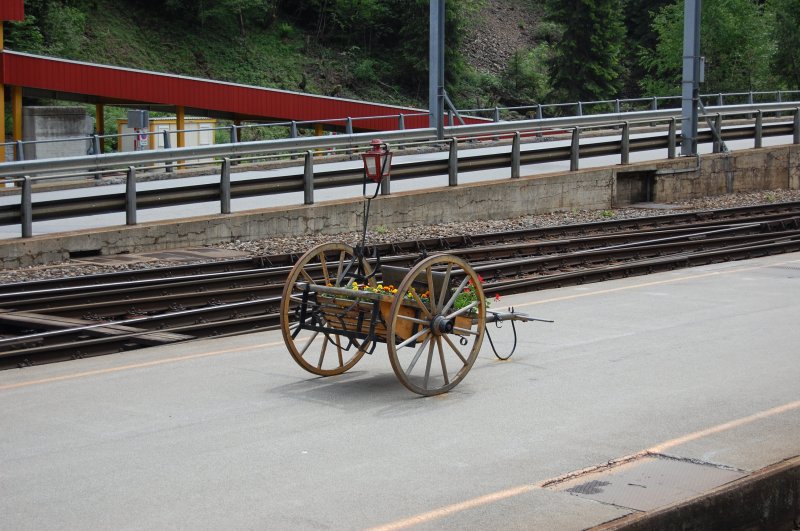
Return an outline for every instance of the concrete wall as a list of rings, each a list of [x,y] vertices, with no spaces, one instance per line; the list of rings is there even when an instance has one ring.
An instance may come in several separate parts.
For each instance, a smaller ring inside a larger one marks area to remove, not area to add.
[[[800,188],[800,146],[783,146],[701,157],[699,169],[695,158],[589,169],[573,172],[523,177],[517,180],[497,181],[380,196],[372,202],[370,226],[400,227],[443,223],[461,220],[499,219],[573,209],[606,209],[616,206],[617,174],[653,175],[653,200],[657,202],[673,201],[723,193],[729,188],[735,191]],[[62,261],[74,253],[114,254],[178,248],[278,236],[296,236],[314,233],[332,234],[360,230],[363,200],[356,198],[319,203],[308,207],[304,205],[263,209],[227,215],[196,217],[170,223],[157,222],[87,231],[38,236],[33,238],[0,241],[0,253],[3,268]]]
[[[23,140],[27,141],[36,140],[44,140],[77,137],[91,134],[93,129],[93,122],[83,107],[45,107],[31,106],[23,108]],[[88,140],[43,143],[25,145],[24,152],[26,160],[67,157],[86,155],[92,141]]]

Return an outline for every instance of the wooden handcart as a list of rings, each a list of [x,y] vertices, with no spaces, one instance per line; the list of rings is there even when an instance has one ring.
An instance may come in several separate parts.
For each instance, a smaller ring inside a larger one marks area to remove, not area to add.
[[[349,246],[341,243],[328,243],[309,250],[293,267],[283,291],[281,310],[281,328],[285,342],[294,360],[302,367],[313,374],[325,376],[341,374],[353,367],[365,354],[373,352],[379,343],[385,343],[393,370],[403,386],[422,395],[434,395],[446,392],[462,381],[479,355],[487,323],[506,320],[532,320],[523,313],[488,311],[479,275],[467,262],[457,256],[442,254],[425,257],[408,269],[384,267],[374,273],[366,259]]]

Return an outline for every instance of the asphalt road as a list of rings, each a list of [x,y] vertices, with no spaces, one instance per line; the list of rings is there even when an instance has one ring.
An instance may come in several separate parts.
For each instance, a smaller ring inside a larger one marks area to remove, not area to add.
[[[556,323],[520,324],[520,346],[509,362],[495,361],[487,342],[470,374],[450,394],[421,399],[399,385],[381,348],[343,376],[321,379],[304,372],[290,358],[277,331],[161,347],[53,365],[0,372],[0,529],[370,529],[581,529],[633,512],[640,502],[592,500],[592,489],[574,490],[550,481],[630,456],[633,469],[646,454],[659,457],[667,469],[689,465],[695,472],[675,474],[678,483],[691,477],[715,484],[800,454],[800,326],[800,254],[791,254],[508,297],[494,307],[509,305]],[[677,483],[664,492],[644,480],[628,482],[667,502],[703,489]]]

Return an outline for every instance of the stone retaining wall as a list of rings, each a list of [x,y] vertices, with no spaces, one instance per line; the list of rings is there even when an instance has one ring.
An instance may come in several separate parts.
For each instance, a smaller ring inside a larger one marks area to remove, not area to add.
[[[617,176],[626,175],[625,194],[629,193],[630,176],[642,180],[641,190],[648,189],[651,201],[669,202],[729,192],[800,188],[800,146],[792,145],[740,151],[727,154],[704,155],[699,159],[689,158],[587,169],[574,172],[529,176],[515,179],[399,193],[376,198],[372,203],[370,222],[372,226],[398,227],[436,224],[461,220],[500,219],[572,209],[607,209],[631,202],[629,198],[618,198]],[[295,236],[313,233],[332,234],[360,230],[363,199],[328,201],[309,206],[278,207],[221,215],[188,218],[175,222],[156,222],[83,231],[43,235],[32,238],[0,241],[2,267],[9,268],[62,261],[72,254],[96,253],[106,255],[200,246],[236,240],[248,240],[277,236]]]

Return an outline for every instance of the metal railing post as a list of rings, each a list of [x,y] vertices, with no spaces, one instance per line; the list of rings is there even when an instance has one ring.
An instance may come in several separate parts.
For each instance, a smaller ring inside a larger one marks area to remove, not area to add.
[[[800,144],[800,108],[795,108],[794,114],[793,133],[793,144]]]
[[[577,104],[577,115],[579,116],[583,116],[583,103],[579,101]]]
[[[24,161],[25,159],[23,144],[22,140],[17,140],[15,144],[16,145],[15,160],[18,161]]]
[[[754,141],[754,148],[762,148],[763,128],[763,113],[760,109],[756,114],[755,130]]]
[[[448,186],[458,186],[458,153],[457,138],[450,138],[448,169]]]
[[[163,136],[163,141],[164,149],[171,149],[171,142],[169,132],[167,129],[162,132]],[[165,171],[170,173],[173,172],[173,163],[170,161],[165,161]]]
[[[136,170],[134,166],[129,166],[127,173],[126,182],[125,202],[126,204],[126,225],[137,225],[137,213],[136,190]]]
[[[298,134],[297,125],[296,121],[292,121],[290,125],[290,138],[297,138]]]
[[[238,135],[237,126],[234,124],[229,125],[230,143],[238,143]]]
[[[404,114],[400,113],[398,117],[398,129],[401,130],[405,130],[405,119]]]
[[[494,113],[493,120],[495,122],[500,122],[500,111],[499,107],[496,106],[494,109]]]
[[[102,153],[99,135],[95,134],[93,135],[92,136],[92,148],[93,154],[97,155],[101,155]]]
[[[231,162],[230,158],[226,157],[222,160],[220,180],[220,209],[222,214],[231,214],[231,182],[230,178],[231,174]]]
[[[579,169],[580,127],[574,127],[572,134],[572,139],[570,153],[570,171],[576,171]]]
[[[628,121],[625,121],[623,124],[621,136],[621,164],[625,165],[629,164],[630,142],[630,126]]]
[[[32,180],[30,176],[24,176],[23,178],[21,194],[20,207],[21,236],[24,238],[28,238],[32,237]]]
[[[520,178],[521,170],[521,135],[519,131],[516,131],[512,142],[511,161],[511,178],[516,179]]]
[[[658,108],[657,98],[654,96],[651,101],[651,110],[655,111],[659,109]]]
[[[717,100],[718,107],[719,106],[723,106],[723,97],[722,93],[718,93]]]
[[[712,149],[713,153],[720,153],[722,150],[722,115],[717,112],[714,122],[713,126],[716,133],[715,137],[713,141],[713,147]]]
[[[673,160],[676,156],[676,118],[671,118],[669,123],[668,138],[668,158]]]
[[[346,134],[348,135],[352,135],[353,133],[353,122],[351,117],[347,117],[346,121],[345,130]]]
[[[390,174],[383,177],[380,184],[380,191],[381,195],[386,196],[390,195],[391,191],[391,176]],[[391,146],[387,142],[385,145],[387,151],[391,151]]]
[[[615,99],[614,106],[614,112],[617,114],[621,113],[620,112],[620,101],[619,99]]]
[[[314,204],[314,184],[313,180],[314,176],[313,161],[313,151],[310,150],[305,153],[303,182],[304,202],[305,205],[309,205]]]
[[[537,104],[537,112],[536,116],[538,120],[542,120],[543,118],[542,104]]]

